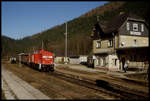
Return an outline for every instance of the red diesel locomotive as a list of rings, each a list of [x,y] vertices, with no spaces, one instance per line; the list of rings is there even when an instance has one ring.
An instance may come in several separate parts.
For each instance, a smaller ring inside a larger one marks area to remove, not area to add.
[[[37,68],[38,70],[43,71],[50,71],[48,70],[53,71],[54,71],[54,57],[53,53],[43,50],[35,50],[33,54],[30,55],[30,63],[31,67]]]
[[[21,63],[23,63],[32,67],[33,68],[38,69],[40,71],[54,71],[54,54],[50,52],[43,50],[36,50],[31,54],[27,54],[29,55],[25,54],[21,55]]]

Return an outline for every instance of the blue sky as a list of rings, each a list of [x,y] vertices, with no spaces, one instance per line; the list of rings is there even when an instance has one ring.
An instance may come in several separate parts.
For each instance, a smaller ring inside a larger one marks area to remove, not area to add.
[[[2,35],[4,35],[15,39],[19,39],[28,36],[30,36],[37,33],[42,31],[64,23],[73,19],[76,18],[92,9],[105,4],[106,3],[108,3],[105,1],[101,2],[103,1],[97,2],[99,1],[91,2],[93,1],[87,2],[80,2],[82,1],[76,2],[69,2],[65,1],[61,2],[38,2],[22,2],[24,1],[18,2],[9,2],[11,1],[5,2],[3,0],[2,5]]]

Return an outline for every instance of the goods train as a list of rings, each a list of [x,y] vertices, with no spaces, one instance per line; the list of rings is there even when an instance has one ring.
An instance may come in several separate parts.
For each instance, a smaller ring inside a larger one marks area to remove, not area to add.
[[[50,52],[43,50],[36,50],[32,53],[28,54],[23,53],[19,54],[19,62],[20,60],[22,64],[28,65],[33,68],[36,69],[38,69],[40,71],[54,71],[54,54]]]

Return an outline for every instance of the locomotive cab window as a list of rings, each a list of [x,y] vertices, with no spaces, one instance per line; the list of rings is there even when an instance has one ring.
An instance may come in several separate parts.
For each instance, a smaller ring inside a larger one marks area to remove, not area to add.
[[[35,51],[33,52],[35,53],[39,53],[41,52],[37,50]]]

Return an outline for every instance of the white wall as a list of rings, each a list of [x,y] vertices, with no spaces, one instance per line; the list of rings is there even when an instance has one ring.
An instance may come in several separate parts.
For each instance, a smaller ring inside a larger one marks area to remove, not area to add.
[[[79,58],[80,62],[87,62],[87,56],[80,56]]]
[[[107,67],[112,68],[119,68],[119,60],[117,56],[117,55],[112,54],[114,55],[109,55],[109,60],[108,58],[109,62],[109,66]],[[115,63],[115,58],[116,60],[116,66]]]
[[[103,68],[107,68],[111,70],[119,70],[119,60],[117,55],[113,54],[111,55],[103,56],[97,55],[95,60],[94,63],[94,67]],[[104,60],[103,59],[105,56],[105,60],[106,60],[104,65]],[[98,61],[100,61],[100,64],[98,64]],[[115,63],[115,58],[116,60],[116,66]]]

